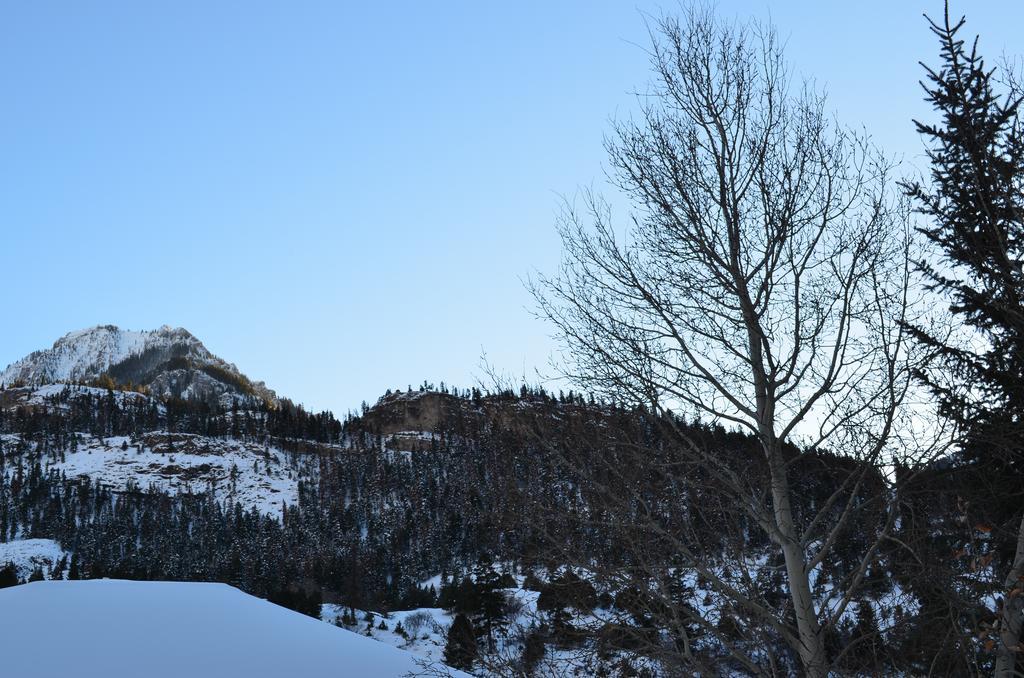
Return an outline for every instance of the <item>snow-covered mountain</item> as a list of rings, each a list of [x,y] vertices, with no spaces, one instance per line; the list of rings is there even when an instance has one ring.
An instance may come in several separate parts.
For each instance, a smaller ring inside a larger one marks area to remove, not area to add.
[[[57,340],[51,348],[34,352],[9,366],[0,373],[0,384],[10,385],[15,384],[36,385],[64,382],[94,382],[108,377],[114,384],[144,386],[154,395],[213,399],[255,396],[273,402],[277,396],[261,382],[252,382],[233,365],[212,354],[200,341],[185,329],[166,326],[150,331],[129,331],[109,324],[72,332]]]

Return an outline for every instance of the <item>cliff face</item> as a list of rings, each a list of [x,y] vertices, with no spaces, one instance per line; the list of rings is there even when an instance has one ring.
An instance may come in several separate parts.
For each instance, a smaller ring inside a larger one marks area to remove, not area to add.
[[[361,418],[364,428],[386,436],[406,432],[431,432],[459,417],[468,414],[467,402],[451,395],[434,391],[418,391],[405,393],[401,392],[384,396],[369,410]]]

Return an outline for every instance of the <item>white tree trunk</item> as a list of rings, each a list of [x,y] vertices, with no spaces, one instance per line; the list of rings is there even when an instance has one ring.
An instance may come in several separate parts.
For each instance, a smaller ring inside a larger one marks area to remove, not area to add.
[[[770,462],[774,516],[780,535],[780,540],[787,572],[787,582],[794,610],[800,644],[799,653],[805,675],[809,678],[824,678],[828,673],[828,664],[822,631],[811,592],[806,556],[798,538],[792,512],[788,483],[779,449],[770,451],[772,458]]]
[[[1019,653],[1018,649],[1024,617],[1024,594],[1012,593],[1024,584],[1024,515],[1022,520],[1018,530],[1018,537],[1014,561],[1004,581],[1004,602],[1001,614],[1000,635],[995,674],[998,678],[1007,678],[1020,675],[1015,669]]]

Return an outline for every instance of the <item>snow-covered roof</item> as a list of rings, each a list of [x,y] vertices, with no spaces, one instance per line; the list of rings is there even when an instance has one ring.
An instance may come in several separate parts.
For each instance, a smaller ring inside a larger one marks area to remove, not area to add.
[[[394,678],[424,671],[411,654],[270,603],[223,584],[94,580],[37,582],[0,590],[0,665],[3,675],[24,678],[135,678],[142,675],[148,678],[272,678],[313,676]],[[451,676],[469,677],[451,669]]]

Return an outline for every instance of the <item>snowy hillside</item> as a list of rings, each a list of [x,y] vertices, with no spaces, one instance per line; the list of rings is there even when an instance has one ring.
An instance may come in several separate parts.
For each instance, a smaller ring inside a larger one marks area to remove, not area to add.
[[[9,563],[13,563],[19,579],[27,579],[38,567],[48,579],[55,564],[62,560],[71,557],[56,541],[49,539],[26,539],[7,542],[0,542],[0,568]]]
[[[389,612],[385,615],[379,612],[359,610],[354,615],[356,623],[350,626],[344,623],[344,616],[349,609],[344,605],[323,604],[320,618],[329,624],[346,628],[382,643],[409,652],[426,661],[433,663],[442,663],[449,630],[456,614],[441,608],[421,608]],[[516,588],[504,590],[504,594],[515,614],[511,615],[506,624],[496,635],[497,648],[494,657],[517,658],[521,656],[523,640],[530,630],[531,625],[539,619],[536,609],[537,593]],[[542,672],[536,675],[547,675]]]
[[[3,398],[0,402],[0,407],[11,408],[22,406],[40,407],[52,410],[68,410],[68,402],[87,397],[106,397],[107,390],[94,387],[57,383],[52,383],[37,387],[8,388],[3,393]],[[147,402],[147,396],[133,391],[114,391],[113,396],[118,406],[137,405]],[[157,404],[158,409],[163,411],[163,405]]]
[[[210,353],[200,341],[185,329],[166,326],[150,331],[130,331],[107,325],[72,332],[57,340],[51,348],[34,352],[10,365],[0,373],[0,384],[21,384],[36,385],[63,382],[88,382],[108,376],[114,383],[145,386],[154,394],[181,397],[219,398],[225,395],[252,395],[272,401],[277,396],[261,383],[252,382],[233,365]]]
[[[329,676],[337,678],[396,678],[425,670],[411,654],[253,597],[224,584],[96,580],[80,581],[38,582],[0,590],[0,650],[4,674],[21,678],[55,678],[60,675],[81,678],[181,678],[279,678],[283,676]],[[465,677],[464,673],[451,670],[450,676]]]
[[[78,419],[78,432],[71,428],[60,441],[52,440],[42,445],[19,433],[0,433],[0,454],[9,454],[27,464],[37,459],[43,472],[55,471],[70,479],[85,478],[117,493],[154,488],[170,494],[211,495],[217,502],[230,508],[236,504],[279,518],[284,506],[298,504],[298,483],[301,478],[309,478],[316,465],[307,457],[286,453],[265,436],[257,440],[167,431],[164,427],[132,426],[136,431],[127,435],[98,435],[82,431],[87,425]],[[165,414],[166,406],[157,399],[132,391],[113,391],[78,385],[50,384],[35,388],[9,388],[0,392],[0,417],[27,409],[63,420],[108,405],[121,413],[122,420],[131,413],[152,412],[157,419]],[[17,467],[13,463],[5,470],[9,478]],[[0,461],[0,475],[5,465]]]
[[[262,446],[237,440],[214,438],[182,433],[151,432],[135,437],[121,436],[98,438],[82,434],[76,449],[49,463],[46,467],[61,471],[69,478],[85,476],[115,491],[124,491],[132,485],[143,490],[153,486],[171,494],[198,494],[212,492],[217,502],[257,509],[263,513],[280,516],[285,503],[294,505],[298,502],[297,471],[288,467],[285,454],[274,447]]]
[[[494,632],[494,647],[481,643],[479,665],[483,675],[523,675],[565,678],[591,676],[631,675],[658,678],[669,675],[659,671],[652,663],[606,648],[601,655],[578,640],[561,646],[557,643],[548,646],[534,658],[531,672],[523,674],[522,658],[530,637],[538,637],[542,629],[550,629],[553,622],[551,615],[539,609],[540,592],[524,588],[525,577],[515,576],[515,585],[501,590],[505,616]],[[456,611],[436,607],[394,611],[383,614],[375,611],[353,610],[343,605],[325,604],[321,606],[321,618],[324,622],[352,630],[380,642],[411,653],[430,663],[443,662],[450,629],[456,616]],[[613,614],[611,610],[599,608],[589,611],[571,609],[560,611],[561,623],[569,623],[572,628],[597,630],[602,627]],[[440,586],[442,577],[438,576],[421,584]]]
[[[155,488],[170,494],[211,494],[217,502],[230,507],[237,503],[246,509],[253,509],[280,518],[285,504],[295,506],[298,502],[298,481],[303,472],[302,465],[290,463],[286,454],[277,448],[236,440],[177,433],[150,432],[135,436],[96,437],[78,433],[74,447],[52,453],[42,459],[42,469],[62,472],[68,479],[85,478],[115,492]],[[0,449],[16,449],[21,441],[19,435],[1,434]]]

